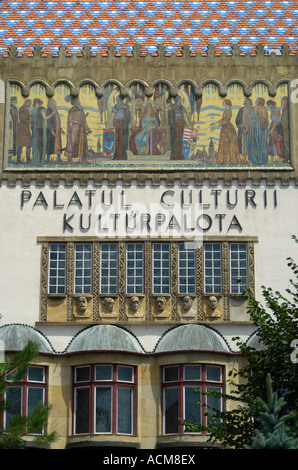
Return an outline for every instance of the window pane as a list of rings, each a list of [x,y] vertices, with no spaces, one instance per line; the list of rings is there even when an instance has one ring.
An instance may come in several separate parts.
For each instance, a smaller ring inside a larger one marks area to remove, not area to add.
[[[116,294],[118,291],[118,245],[115,243],[102,243],[101,246],[100,271],[100,292],[103,294]]]
[[[6,411],[5,416],[5,428],[9,427],[11,420],[11,418],[15,415],[21,415],[22,413],[22,388],[20,387],[16,387],[12,386],[14,387],[9,387],[7,392],[6,393],[6,400],[9,405],[9,409]]]
[[[117,433],[132,434],[133,432],[133,389],[126,387],[118,387],[117,390]]]
[[[48,290],[49,294],[65,294],[66,276],[66,244],[60,243],[51,243],[49,246],[49,265],[48,286]]]
[[[191,423],[201,423],[201,405],[196,401],[200,400],[201,396],[200,391],[199,393],[200,388],[187,386],[184,389],[184,419]],[[185,431],[189,432],[189,430],[186,426]]]
[[[209,395],[207,395],[207,405],[214,409],[215,410],[220,411],[221,411],[222,407],[221,408],[222,401],[221,397],[217,397],[211,394]],[[213,390],[216,392],[222,392],[222,389],[219,387],[207,387],[207,391],[211,391]],[[209,414],[212,414],[216,411],[212,411],[214,410],[207,408],[209,409],[207,410]],[[210,418],[207,418],[207,425],[211,424],[211,422]]]
[[[213,366],[206,366],[206,379],[209,381],[213,381],[220,382],[221,380],[221,367]]]
[[[196,257],[196,253],[195,246],[190,243],[178,243],[178,289],[179,293],[196,293],[196,280],[195,273]]]
[[[95,431],[103,433],[110,433],[112,430],[112,387],[96,387],[96,406],[95,427]]]
[[[243,293],[243,286],[237,282],[241,279],[246,287],[248,283],[247,266],[247,247],[246,243],[230,243],[230,285],[231,293],[235,294],[239,294]]]
[[[90,405],[89,388],[76,388],[75,405],[75,434],[86,433],[90,432],[89,426],[90,427],[89,415],[90,411]]]
[[[40,387],[28,387],[27,408],[27,416],[29,416],[34,411],[36,407],[39,402],[44,402],[44,389]],[[33,431],[36,434],[40,434],[44,431],[41,429]]]
[[[165,434],[173,433],[177,433],[179,429],[178,417],[178,388],[166,388],[164,391],[164,430]]]
[[[143,293],[144,275],[144,248],[142,243],[127,243],[126,246],[126,292],[129,294],[139,294]]]
[[[95,367],[95,380],[100,381],[108,381],[112,380],[112,366],[108,365],[99,365]]]
[[[222,289],[221,268],[221,243],[204,243],[204,279],[205,293],[221,293]]]
[[[86,367],[77,367],[75,370],[75,382],[80,382],[89,381],[90,379],[90,367],[88,366]]]
[[[122,381],[131,382],[133,381],[133,369],[132,367],[118,366],[117,371],[117,377],[118,381]]]
[[[75,258],[74,262],[75,270],[75,293],[80,294],[90,294],[92,291],[92,243],[75,243]]]
[[[28,387],[28,406],[27,413],[28,415],[32,413],[36,407],[39,402],[43,402],[44,400],[44,389],[40,387]]]
[[[44,367],[39,367],[29,366],[28,369],[28,381],[41,382],[43,383],[44,382],[45,372]]]
[[[170,293],[170,243],[152,243],[152,264],[154,269],[152,274],[153,282],[153,294],[165,294]],[[156,263],[161,264],[158,268]]]
[[[171,367],[165,367],[164,370],[164,382],[177,381],[179,377],[179,370],[178,366],[175,366]]]
[[[188,365],[184,366],[184,379],[187,380],[200,380],[201,378],[201,366],[199,365]]]

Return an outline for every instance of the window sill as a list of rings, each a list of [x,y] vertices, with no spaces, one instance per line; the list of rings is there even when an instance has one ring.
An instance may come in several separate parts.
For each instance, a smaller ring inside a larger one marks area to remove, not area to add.
[[[158,325],[165,324],[163,325],[175,326],[188,324],[195,323],[195,324],[210,325],[213,327],[216,325],[253,325],[254,323],[249,320],[239,320],[235,321],[231,320],[209,321],[199,321],[193,320],[195,321],[184,322],[186,321],[159,321]],[[54,325],[65,326],[75,325],[77,326],[82,324],[82,322],[74,321],[36,321],[34,326],[43,326],[47,325],[56,326]],[[150,326],[157,325],[156,321],[130,321],[129,325],[144,326]],[[110,321],[109,324],[117,325],[122,326],[129,326],[127,321]],[[83,325],[89,325],[106,324],[100,321],[96,322],[96,321],[85,320]]]
[[[66,298],[67,296],[67,294],[65,293],[63,294],[47,294],[47,297],[50,298]]]
[[[89,434],[79,434],[81,435],[69,436],[68,441],[66,445],[66,449],[81,448],[89,448],[104,447],[105,449],[110,448],[132,448],[136,449],[140,448],[139,440],[137,436],[111,435],[97,434],[93,435]]]
[[[171,434],[157,437],[156,449],[177,448],[181,448],[185,447],[189,448],[191,447],[204,448],[208,447],[209,448],[221,447],[220,444],[213,444],[209,442],[207,443],[208,436],[206,434],[198,433],[188,433],[190,434],[184,433],[186,434]]]

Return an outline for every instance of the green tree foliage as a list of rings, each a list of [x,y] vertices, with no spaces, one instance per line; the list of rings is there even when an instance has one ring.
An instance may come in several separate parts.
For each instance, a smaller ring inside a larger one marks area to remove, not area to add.
[[[283,401],[282,412],[286,417],[289,433],[294,437],[298,437],[298,361],[293,360],[293,340],[298,340],[298,266],[291,257],[287,261],[295,280],[290,279],[290,286],[284,295],[269,288],[261,287],[265,306],[256,300],[252,292],[246,288],[247,306],[250,317],[256,327],[259,340],[263,346],[260,351],[253,348],[239,338],[234,338],[241,352],[246,359],[247,365],[238,371],[233,371],[228,379],[233,388],[233,392],[222,395],[226,404],[234,404],[232,411],[218,411],[208,407],[206,413],[209,418],[207,427],[196,424],[186,424],[194,431],[206,431],[210,436],[209,441],[220,442],[224,447],[235,448],[242,448],[246,445],[251,445],[260,424],[258,417],[264,410],[264,403],[267,394],[266,383],[266,376],[270,374],[274,390]],[[294,241],[298,243],[297,237],[293,237]]]
[[[20,449],[25,447],[24,436],[30,434],[34,435],[33,442],[37,444],[47,444],[55,441],[58,437],[57,433],[55,432],[49,434],[45,433],[38,433],[46,427],[51,407],[40,402],[28,417],[18,416],[13,416],[7,429],[0,429],[0,449]],[[5,393],[8,387],[8,380],[11,385],[22,380],[27,370],[28,365],[38,353],[38,347],[35,342],[29,341],[25,348],[17,353],[11,362],[5,357],[5,362],[0,364],[0,414],[9,409],[10,405],[5,398]]]
[[[259,397],[260,411],[258,417],[258,421],[260,428],[255,430],[255,434],[250,445],[243,445],[247,449],[298,449],[298,438],[293,437],[289,428],[286,423],[288,419],[292,417],[292,414],[282,414],[283,410],[287,405],[284,397],[278,398],[277,392],[273,392],[270,374],[267,374],[267,403]]]

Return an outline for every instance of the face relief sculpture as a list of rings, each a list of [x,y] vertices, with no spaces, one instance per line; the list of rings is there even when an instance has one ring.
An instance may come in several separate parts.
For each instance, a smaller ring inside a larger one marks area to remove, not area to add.
[[[135,296],[131,298],[130,302],[130,306],[132,313],[136,313],[139,307],[140,301],[141,300],[137,297]]]
[[[217,307],[217,298],[215,296],[211,296],[208,300],[208,301],[210,308],[210,309],[214,311]]]
[[[113,298],[109,297],[105,297],[103,301],[104,304],[108,311],[111,312],[113,311],[114,305],[115,302]]]
[[[191,297],[189,296],[185,296],[184,298],[183,296],[182,303],[182,308],[184,312],[188,312],[192,306],[193,301]]]
[[[82,314],[86,312],[87,308],[87,298],[83,296],[80,296],[78,300],[78,309],[81,314],[82,312]]]
[[[163,312],[163,309],[164,311],[166,305],[166,301],[165,297],[157,297],[156,302],[156,306],[159,313]]]

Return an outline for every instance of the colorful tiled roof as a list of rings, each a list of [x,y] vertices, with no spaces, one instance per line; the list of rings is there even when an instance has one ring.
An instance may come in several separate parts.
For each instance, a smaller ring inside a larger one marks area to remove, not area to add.
[[[40,45],[44,54],[58,54],[60,46],[65,46],[69,54],[81,54],[83,46],[90,46],[92,54],[106,54],[108,46],[114,45],[118,54],[131,54],[134,45],[139,44],[142,54],[156,54],[158,45],[163,44],[167,54],[180,54],[182,46],[187,43],[192,53],[205,54],[209,43],[214,45],[216,53],[230,53],[233,44],[238,44],[241,53],[255,53],[256,45],[262,43],[266,51],[280,50],[283,44],[289,44],[291,55],[297,51],[298,23],[298,9],[297,0],[228,0],[224,1],[212,0],[183,1],[151,0],[142,1],[88,0],[73,1],[69,0],[37,1],[5,0],[0,2],[0,54],[7,56],[11,45],[16,45],[18,54],[32,54],[35,45]]]

